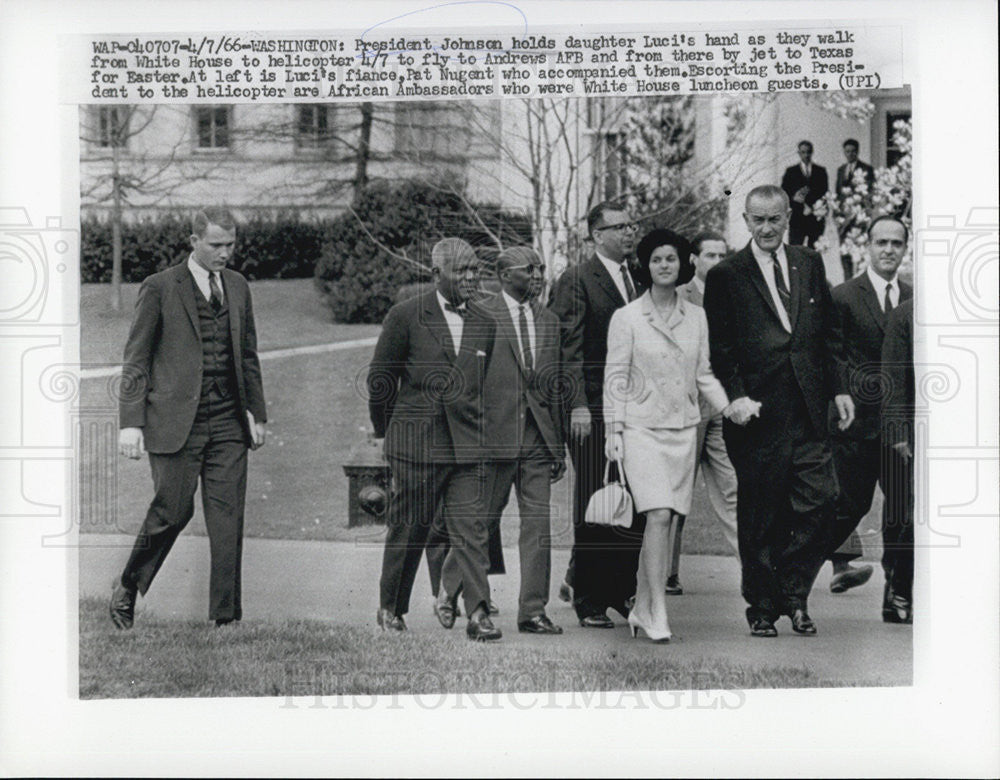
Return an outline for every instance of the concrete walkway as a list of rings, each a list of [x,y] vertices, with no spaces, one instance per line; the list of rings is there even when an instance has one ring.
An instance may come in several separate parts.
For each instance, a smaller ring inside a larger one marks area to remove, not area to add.
[[[566,567],[568,550],[554,551],[552,597],[547,614],[566,631],[561,637],[541,637],[518,634],[515,621],[519,574],[516,547],[506,551],[507,575],[490,578],[494,599],[502,612],[495,622],[504,632],[503,644],[524,646],[544,642],[622,653],[658,653],[677,662],[693,662],[703,658],[724,658],[737,665],[808,668],[819,679],[855,684],[908,685],[912,682],[912,627],[882,624],[880,614],[882,583],[879,570],[867,585],[836,597],[829,592],[829,566],[824,567],[810,601],[810,612],[820,631],[814,638],[794,635],[786,618],[778,622],[779,638],[767,640],[749,637],[740,590],[736,558],[692,555],[682,559],[681,576],[686,594],[667,600],[674,640],[669,645],[654,645],[643,639],[631,639],[624,620],[614,612],[615,631],[580,628],[569,605],[557,600],[558,578]],[[293,541],[250,538],[245,541],[243,576],[244,622],[307,619],[354,625],[374,625],[382,549],[380,543]],[[184,534],[179,538],[146,598],[140,599],[135,630],[141,630],[144,610],[166,619],[207,620],[209,552],[207,538]],[[79,594],[107,599],[112,582],[126,561],[134,538],[114,535],[85,535],[80,538]],[[443,632],[432,613],[428,578],[422,565],[406,620],[412,632]],[[460,640],[465,623],[461,617],[452,633]]]

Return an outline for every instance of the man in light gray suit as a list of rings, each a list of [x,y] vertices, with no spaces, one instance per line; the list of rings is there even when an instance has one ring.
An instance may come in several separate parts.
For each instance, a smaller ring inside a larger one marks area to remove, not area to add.
[[[723,438],[723,418],[721,414],[713,415],[710,406],[702,400],[701,407],[702,421],[698,427],[698,461],[714,516],[721,526],[727,542],[738,556],[737,524],[737,481],[735,469],[729,459]],[[699,234],[692,242],[692,259],[696,275],[687,283],[677,288],[678,294],[689,302],[701,307],[703,302],[705,278],[709,270],[724,258],[729,252],[726,241],[719,233],[708,231]],[[684,592],[679,579],[679,567],[684,517],[675,524],[675,537],[673,543],[673,554],[666,589],[668,595],[680,595]]]

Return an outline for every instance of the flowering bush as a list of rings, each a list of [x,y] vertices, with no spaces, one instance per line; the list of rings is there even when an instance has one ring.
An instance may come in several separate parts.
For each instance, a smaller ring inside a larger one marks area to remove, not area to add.
[[[852,257],[855,276],[867,266],[868,228],[874,218],[885,215],[894,215],[906,225],[912,242],[912,120],[897,120],[893,125],[893,144],[901,154],[893,165],[875,169],[873,183],[870,189],[861,168],[855,170],[851,190],[844,193],[828,193],[825,199],[817,202],[813,208],[818,218],[832,215],[837,229],[840,254]],[[817,247],[820,251],[831,248],[821,239]],[[912,247],[907,246],[908,258]],[[904,266],[911,262],[904,259]]]

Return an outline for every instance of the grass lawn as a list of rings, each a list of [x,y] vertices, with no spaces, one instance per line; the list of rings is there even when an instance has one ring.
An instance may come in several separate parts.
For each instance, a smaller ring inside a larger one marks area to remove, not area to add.
[[[572,691],[747,689],[856,686],[874,683],[821,680],[804,667],[742,665],[725,659],[704,658],[684,663],[670,661],[644,647],[629,651],[574,649],[545,644],[530,648],[470,643],[461,631],[431,633],[381,634],[375,628],[302,621],[261,622],[218,629],[211,624],[160,620],[146,612],[141,630],[120,632],[108,622],[105,599],[85,599],[80,603],[80,698],[256,696],[309,696],[465,693],[518,693]]]

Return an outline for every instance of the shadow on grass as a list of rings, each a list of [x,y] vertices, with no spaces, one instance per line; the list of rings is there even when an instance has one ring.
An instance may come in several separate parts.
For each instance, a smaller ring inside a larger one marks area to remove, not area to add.
[[[80,601],[80,698],[341,696],[346,695],[504,694],[548,692],[737,690],[761,688],[841,687],[878,684],[871,681],[846,683],[819,679],[805,668],[739,665],[727,659],[706,658],[682,664],[669,661],[669,645],[644,647],[648,652],[626,653],[571,648],[548,642],[532,647],[469,643],[461,630],[428,634],[382,634],[373,626],[348,626],[306,621],[257,622],[216,629],[210,622],[167,621],[144,612],[133,631],[120,632],[109,623],[106,601],[91,598]],[[743,700],[737,696],[729,706],[738,706]]]

